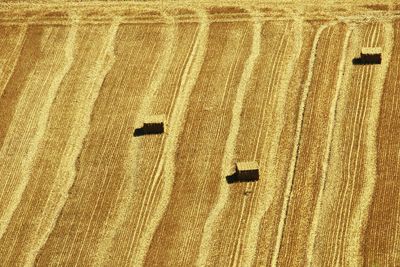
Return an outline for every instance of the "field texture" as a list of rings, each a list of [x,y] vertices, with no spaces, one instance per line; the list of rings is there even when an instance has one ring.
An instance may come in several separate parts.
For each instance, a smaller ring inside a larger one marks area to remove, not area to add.
[[[234,5],[142,3],[97,3],[43,4],[33,5],[21,3],[0,4],[0,266],[195,266],[400,266],[400,4],[305,5],[283,4]],[[226,177],[231,174],[235,161],[256,160],[260,166],[260,181],[228,184]],[[153,114],[166,114],[168,126],[165,134],[133,136],[134,129],[144,117]],[[378,65],[353,65],[352,60],[359,55],[361,47],[382,47],[382,63]]]

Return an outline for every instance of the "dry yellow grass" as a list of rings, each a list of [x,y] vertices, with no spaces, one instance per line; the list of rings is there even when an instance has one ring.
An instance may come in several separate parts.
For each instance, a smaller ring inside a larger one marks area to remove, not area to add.
[[[400,5],[393,1],[349,1],[344,4],[336,1],[322,1],[318,4],[305,1],[212,1],[78,2],[37,1],[33,3],[8,1],[0,5],[0,265],[121,266],[393,266],[400,265],[400,196],[398,192],[400,173],[399,105],[400,49]],[[227,178],[237,161],[256,161],[260,168],[260,180],[256,182],[227,184]],[[165,114],[168,127],[164,134],[132,136],[137,123],[151,114]],[[354,65],[351,60],[359,55],[362,47],[382,47],[382,63],[378,65]]]

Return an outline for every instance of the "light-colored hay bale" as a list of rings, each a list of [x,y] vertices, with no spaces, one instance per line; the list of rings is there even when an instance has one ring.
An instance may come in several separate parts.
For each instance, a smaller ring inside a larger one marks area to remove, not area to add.
[[[382,53],[382,48],[380,47],[362,47],[361,51],[361,55],[362,57],[365,56],[374,56],[381,55]]]

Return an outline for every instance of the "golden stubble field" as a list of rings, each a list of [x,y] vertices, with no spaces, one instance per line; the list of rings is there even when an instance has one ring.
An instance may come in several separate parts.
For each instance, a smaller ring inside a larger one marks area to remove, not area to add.
[[[400,265],[400,67],[400,4],[262,4],[164,3],[96,3],[43,4],[11,3],[0,6],[0,266],[38,265],[91,266],[394,266]],[[228,184],[225,177],[231,173],[235,161],[256,160],[260,166],[259,182]],[[167,133],[133,137],[135,126],[144,116],[164,113],[168,121]],[[382,63],[378,65],[352,65],[352,59],[359,55],[361,47],[382,47]]]

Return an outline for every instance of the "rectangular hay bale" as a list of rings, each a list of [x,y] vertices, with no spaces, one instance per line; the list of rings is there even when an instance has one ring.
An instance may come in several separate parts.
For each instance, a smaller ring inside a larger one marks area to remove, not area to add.
[[[250,161],[246,162],[237,162],[236,165],[236,173],[238,177],[239,180],[250,181],[254,181],[259,179],[259,167],[257,162],[253,161]]]
[[[365,64],[380,64],[381,62],[382,48],[380,47],[362,47],[360,57],[360,63]]]
[[[165,124],[166,118],[165,120],[165,115],[152,115],[144,118],[143,122],[143,126],[142,129],[144,133],[163,133],[165,130]]]

